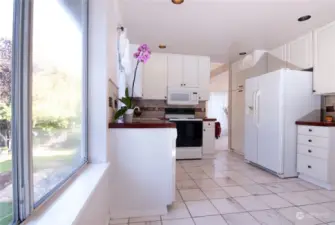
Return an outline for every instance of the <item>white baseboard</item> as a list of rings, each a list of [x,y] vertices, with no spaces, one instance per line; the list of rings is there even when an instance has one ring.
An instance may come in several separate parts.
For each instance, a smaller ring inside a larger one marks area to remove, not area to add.
[[[335,190],[335,184],[330,184],[324,181],[318,180],[314,178],[304,174],[299,174],[299,178],[306,181],[321,187],[326,189],[329,190]]]
[[[141,211],[143,210],[127,210],[123,211],[119,210],[115,210],[111,211],[111,218],[120,218],[139,217],[155,216],[160,215],[166,215],[168,211],[167,212],[167,207],[163,207],[158,209],[157,208],[149,210]]]

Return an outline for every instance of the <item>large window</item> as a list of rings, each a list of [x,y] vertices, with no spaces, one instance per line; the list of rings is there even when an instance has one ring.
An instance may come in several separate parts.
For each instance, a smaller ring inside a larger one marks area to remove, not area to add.
[[[33,11],[33,55],[32,64],[32,128],[34,195],[34,202],[39,203],[45,196],[67,178],[86,161],[85,140],[85,82],[86,78],[85,71],[85,34],[86,28],[85,17],[86,11],[81,0],[34,0]]]
[[[13,0],[0,0],[0,225],[8,225],[12,220],[12,208],[13,210],[12,202],[13,198],[12,171],[12,160],[11,137],[11,108],[12,104],[11,95],[12,67],[11,69],[12,51],[12,38],[13,16]]]
[[[53,193],[81,167],[87,162],[87,67],[87,11],[88,5],[87,0],[0,0],[0,225],[16,224],[26,219],[38,205],[44,201]]]

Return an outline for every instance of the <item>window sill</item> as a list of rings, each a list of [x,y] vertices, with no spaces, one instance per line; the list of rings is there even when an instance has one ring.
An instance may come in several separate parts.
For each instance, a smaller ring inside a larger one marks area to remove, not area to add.
[[[64,225],[81,224],[82,219],[80,218],[90,213],[90,206],[95,211],[98,206],[103,207],[99,213],[104,212],[106,206],[98,202],[94,205],[91,203],[96,199],[104,199],[108,202],[108,193],[101,193],[101,190],[108,190],[108,175],[109,163],[102,163],[100,164],[89,164],[83,168],[76,177],[73,178],[62,190],[45,203],[35,210],[33,214],[24,222],[21,224],[28,225],[46,225],[44,224],[53,225]],[[106,211],[106,218],[101,218],[103,219],[108,220],[108,208]],[[99,198],[95,196],[96,194],[104,195]]]

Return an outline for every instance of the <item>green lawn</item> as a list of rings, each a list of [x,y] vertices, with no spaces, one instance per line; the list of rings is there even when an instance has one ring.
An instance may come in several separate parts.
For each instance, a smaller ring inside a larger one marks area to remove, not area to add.
[[[73,155],[57,155],[55,156],[36,156],[33,158],[34,162],[34,168],[35,172],[37,171],[45,168],[60,167],[63,165],[71,165],[75,156]],[[12,203],[10,202],[0,202],[0,225],[7,225],[11,223],[12,219]],[[7,160],[0,163],[0,173],[8,172],[12,170],[12,160]]]
[[[12,170],[12,160],[5,160],[7,161],[0,162],[0,173],[7,172]]]
[[[34,169],[38,170],[47,168],[54,167],[62,165],[71,165],[74,155],[57,155],[55,156],[34,156],[33,159],[34,165]],[[7,161],[0,162],[0,173],[7,172],[12,170],[12,160],[5,160]]]
[[[12,221],[12,203],[10,202],[1,202],[0,205],[0,225],[9,225]]]

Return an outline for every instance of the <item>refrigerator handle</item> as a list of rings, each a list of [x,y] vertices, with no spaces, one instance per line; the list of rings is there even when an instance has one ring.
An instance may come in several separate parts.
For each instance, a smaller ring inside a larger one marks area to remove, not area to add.
[[[254,91],[253,94],[253,123],[257,125],[256,117],[257,115],[257,104],[256,97],[257,91]]]
[[[257,90],[256,95],[256,118],[257,122],[256,124],[258,128],[259,126],[259,117],[260,119],[259,115],[260,103],[259,97],[260,99],[260,92],[261,91]]]

